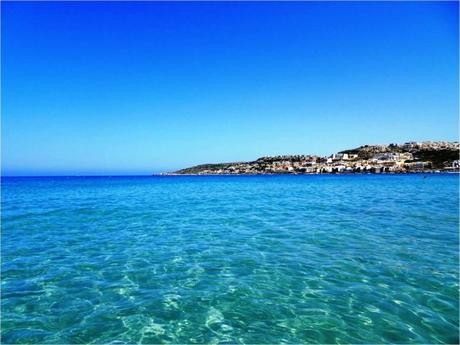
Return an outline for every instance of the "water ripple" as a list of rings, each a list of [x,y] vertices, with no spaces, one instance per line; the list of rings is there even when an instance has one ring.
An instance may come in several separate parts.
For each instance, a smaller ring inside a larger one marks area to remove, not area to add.
[[[163,177],[143,178],[4,178],[2,188],[2,302],[1,339],[4,343],[258,343],[458,343],[459,323],[459,253],[458,176],[437,175],[424,179],[417,175],[399,176],[361,176]]]

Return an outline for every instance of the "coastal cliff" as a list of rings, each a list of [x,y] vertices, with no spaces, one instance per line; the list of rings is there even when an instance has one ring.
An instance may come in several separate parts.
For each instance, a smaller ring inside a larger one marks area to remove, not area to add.
[[[344,150],[326,157],[314,155],[289,155],[261,157],[254,161],[210,164],[203,164],[179,170],[168,174],[177,175],[238,174],[283,174],[346,173],[394,173],[417,172],[459,172],[459,153],[460,147],[458,142],[437,141],[437,142],[430,141],[428,142],[409,142],[402,144],[374,145],[366,145],[352,149]]]

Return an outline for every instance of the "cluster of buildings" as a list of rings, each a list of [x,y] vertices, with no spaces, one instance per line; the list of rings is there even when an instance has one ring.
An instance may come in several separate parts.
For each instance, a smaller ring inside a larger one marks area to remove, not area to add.
[[[362,146],[356,149],[339,152],[327,157],[322,157],[314,155],[295,155],[263,157],[251,162],[228,163],[202,166],[181,170],[177,173],[206,174],[280,174],[284,173],[299,174],[342,173],[394,173],[417,172],[459,171],[459,165],[458,154],[459,146],[458,142],[410,142],[401,144]],[[455,158],[439,163],[439,157],[446,152],[450,153],[449,158],[454,153]],[[426,159],[421,154],[427,152],[436,159],[436,163]]]
[[[439,141],[426,141],[424,142],[408,142],[400,145],[394,144],[390,144],[389,146],[399,147],[403,150],[411,152],[411,151],[428,150],[459,150],[459,142]]]
[[[252,162],[235,163],[215,169],[211,168],[200,171],[199,174],[268,174],[291,173],[322,173],[371,172],[375,173],[386,172],[403,172],[414,169],[423,169],[429,167],[424,161],[423,164],[415,163],[405,163],[406,160],[412,160],[412,154],[377,154],[370,159],[362,160],[355,154],[338,153],[328,157],[309,156],[304,159],[298,160],[287,157],[279,160],[267,159],[273,157],[261,158]]]

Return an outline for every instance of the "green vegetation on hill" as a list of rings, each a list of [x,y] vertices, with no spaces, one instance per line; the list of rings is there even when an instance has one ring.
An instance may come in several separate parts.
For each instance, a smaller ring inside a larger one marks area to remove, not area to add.
[[[239,163],[218,163],[214,164],[203,164],[179,170],[174,173],[181,174],[196,174],[204,170],[216,170],[228,168],[228,167]]]
[[[414,154],[414,161],[431,161],[433,169],[438,169],[443,167],[445,163],[454,161],[459,159],[459,151],[455,150],[449,150],[446,149],[442,150],[421,150]]]

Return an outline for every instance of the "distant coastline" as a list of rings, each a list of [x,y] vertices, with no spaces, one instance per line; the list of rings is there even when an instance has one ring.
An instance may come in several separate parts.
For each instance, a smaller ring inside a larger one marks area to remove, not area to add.
[[[262,175],[285,174],[341,174],[374,173],[440,173],[459,172],[460,166],[459,158],[460,148],[459,142],[441,141],[427,141],[425,142],[408,142],[401,144],[375,145],[364,145],[357,148],[340,151],[329,156],[307,155],[290,155],[261,157],[254,161],[244,162],[220,163],[203,164],[160,175]]]

